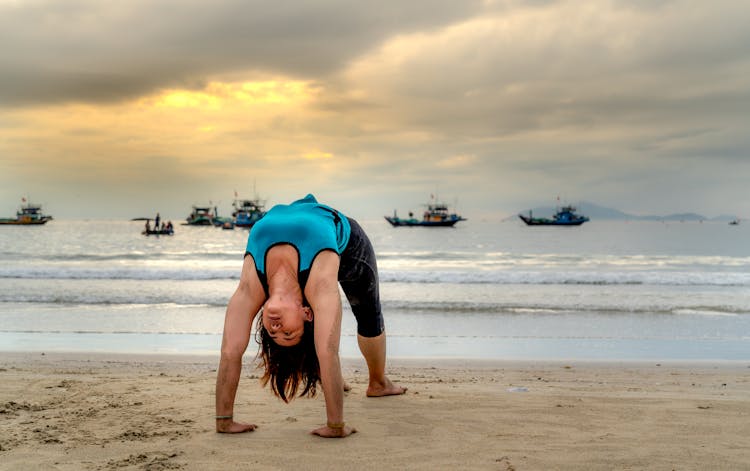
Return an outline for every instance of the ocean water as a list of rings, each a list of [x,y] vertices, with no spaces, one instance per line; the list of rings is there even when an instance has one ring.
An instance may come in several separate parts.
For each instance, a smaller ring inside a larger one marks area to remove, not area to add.
[[[360,220],[372,240],[379,262],[382,299],[390,357],[423,358],[606,360],[750,360],[750,224],[608,221],[592,221],[579,227],[526,227],[519,219],[505,220],[469,220],[451,228],[392,228],[383,220]],[[40,227],[0,226],[0,351],[55,351],[143,353],[219,353],[225,305],[237,285],[248,231],[177,225],[174,237],[142,237],[142,222],[55,220]],[[344,297],[342,356],[357,357],[356,325]]]

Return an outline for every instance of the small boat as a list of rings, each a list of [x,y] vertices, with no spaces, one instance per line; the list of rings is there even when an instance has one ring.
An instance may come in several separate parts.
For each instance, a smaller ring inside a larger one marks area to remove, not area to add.
[[[559,208],[552,218],[534,218],[530,210],[528,216],[521,214],[518,215],[526,224],[532,226],[543,225],[566,226],[578,226],[590,220],[586,216],[575,214],[576,208],[569,205]]]
[[[212,221],[213,225],[216,227],[221,227],[226,229],[228,224],[232,226],[233,229],[234,223],[232,218],[225,217],[221,217],[217,215],[215,215]]]
[[[409,226],[442,227],[451,227],[460,221],[465,221],[466,219],[455,213],[451,213],[445,203],[433,201],[427,204],[427,208],[424,212],[421,220],[415,218],[411,211],[408,219],[398,217],[395,209],[393,216],[384,216],[387,221],[394,227]]]
[[[265,215],[264,202],[257,198],[253,199],[234,199],[233,204],[234,210],[232,214],[234,221],[234,225],[238,227],[243,227],[250,228]]]
[[[142,231],[142,235],[150,236],[151,235],[167,235],[171,236],[175,234],[174,233],[173,229],[161,229],[159,230],[146,230]]]
[[[42,213],[41,205],[29,203],[26,203],[26,198],[22,198],[22,202],[27,204],[21,205],[14,218],[0,218],[0,224],[5,225],[42,225],[53,219],[53,217]]]
[[[729,222],[729,225],[739,225],[740,222],[738,218],[736,218]]]
[[[192,205],[192,211],[186,219],[186,223],[183,223],[183,225],[207,226],[214,224],[214,220],[215,216],[210,207],[203,207]]]
[[[137,218],[133,221],[137,220],[146,221],[145,227],[141,234],[146,236],[157,235],[155,236],[163,235],[167,235],[171,236],[174,235],[174,229],[171,221],[169,221],[160,225],[155,224],[152,228],[150,224],[152,219],[148,218]]]

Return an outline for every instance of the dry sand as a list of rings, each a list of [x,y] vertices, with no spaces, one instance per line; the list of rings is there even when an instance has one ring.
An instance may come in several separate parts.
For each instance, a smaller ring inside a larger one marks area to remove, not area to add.
[[[599,363],[415,361],[391,360],[389,376],[410,389],[405,396],[373,399],[365,397],[367,375],[362,360],[344,360],[344,376],[352,388],[345,401],[345,418],[360,431],[347,439],[324,439],[308,434],[325,421],[323,398],[299,399],[287,406],[260,387],[250,357],[243,373],[235,409],[236,418],[260,425],[255,432],[235,436],[214,433],[214,384],[217,358],[177,356],[133,356],[20,353],[0,353],[0,470],[175,469],[425,469],[547,470],[552,469],[632,469],[679,470],[750,469],[750,364]]]

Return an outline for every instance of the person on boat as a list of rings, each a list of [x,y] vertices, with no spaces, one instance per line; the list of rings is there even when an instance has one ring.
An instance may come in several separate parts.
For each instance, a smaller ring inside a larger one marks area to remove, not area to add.
[[[147,219],[145,225],[145,232],[147,235],[150,231],[151,230],[150,225],[150,220]]]
[[[157,211],[157,214],[155,218],[154,230],[157,231],[161,230],[160,229],[160,215]]]
[[[380,303],[377,267],[372,245],[359,224],[331,207],[318,203],[313,194],[287,205],[276,205],[254,225],[249,237],[239,284],[227,305],[216,385],[216,431],[222,433],[252,432],[257,425],[234,421],[233,415],[234,403],[242,366],[242,357],[248,345],[254,320],[257,314],[256,340],[259,344],[258,358],[265,371],[261,379],[264,386],[270,383],[273,393],[286,402],[298,396],[314,396],[319,381],[325,397],[327,423],[311,432],[322,437],[346,437],[357,430],[344,422],[343,400],[345,387],[338,353],[341,329],[342,304],[338,288],[339,282],[357,320],[358,344],[369,369],[369,382],[366,395],[372,397],[405,394],[406,388],[393,384],[385,374],[386,354],[386,339]]]

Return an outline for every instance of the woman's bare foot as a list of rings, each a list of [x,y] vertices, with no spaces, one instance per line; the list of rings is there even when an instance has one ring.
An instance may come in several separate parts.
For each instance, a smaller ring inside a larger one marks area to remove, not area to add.
[[[331,428],[327,426],[323,426],[310,432],[312,434],[317,435],[324,438],[343,438],[357,432],[356,428],[345,426],[342,428]]]
[[[368,386],[366,394],[367,397],[380,397],[394,395],[401,395],[408,391],[406,387],[395,385],[386,377],[383,381],[371,381]]]
[[[248,424],[244,423],[236,422],[230,419],[217,419],[216,424],[216,431],[219,433],[242,433],[255,431],[254,430],[258,427],[254,424]]]

